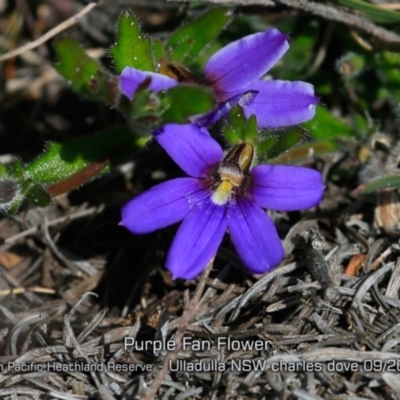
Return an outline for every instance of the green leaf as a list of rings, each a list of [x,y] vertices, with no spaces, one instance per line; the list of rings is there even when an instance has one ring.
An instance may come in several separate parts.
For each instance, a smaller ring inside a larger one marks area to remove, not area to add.
[[[160,39],[153,39],[152,44],[152,45],[154,60],[158,61],[163,60],[167,58],[165,52],[164,46]]]
[[[317,140],[323,140],[334,139],[338,137],[352,137],[353,135],[351,128],[341,120],[335,117],[326,109],[320,106],[317,107],[316,115],[313,119],[301,125],[309,132],[311,137]]]
[[[17,161],[10,164],[7,171],[0,165],[0,171],[7,176],[8,180],[12,180],[22,187],[13,204],[5,210],[10,214],[15,213],[25,199],[33,206],[45,206],[50,203],[51,198],[70,191],[86,183],[93,178],[109,170],[114,166],[131,157],[136,151],[144,146],[147,138],[139,137],[126,127],[108,130],[93,136],[78,139],[64,143],[50,143],[44,153],[29,164],[25,168]]]
[[[294,146],[308,139],[309,137],[307,133],[303,128],[299,126],[289,128],[284,131],[274,131],[270,132],[268,137],[257,144],[257,152],[264,155],[266,159],[270,160],[275,158],[287,151]]]
[[[243,109],[240,105],[236,105],[229,111],[228,118],[228,123],[226,127],[225,132],[226,137],[231,144],[234,145],[238,144],[244,141],[254,146],[258,130],[257,129],[257,121],[255,116],[253,114],[248,120],[246,117]]]
[[[357,193],[369,193],[382,189],[389,188],[391,189],[400,188],[400,176],[398,175],[389,175],[382,177],[372,180],[366,184],[362,185],[354,191]]]
[[[192,62],[209,43],[223,30],[230,21],[232,12],[225,8],[214,8],[195,21],[181,28],[174,34],[170,37],[167,43],[167,48],[170,52],[170,56],[172,60],[183,63],[187,62],[188,63]]]
[[[400,22],[400,13],[392,10],[388,10],[362,0],[331,0],[332,2],[348,7],[352,8],[359,11],[372,21],[379,23],[386,24],[392,24]]]
[[[166,92],[162,100],[166,110],[162,116],[162,123],[174,122],[177,123],[188,123],[189,118],[210,111],[214,105],[214,99],[211,93],[206,88],[180,85],[170,89]]]
[[[301,125],[305,128],[312,141],[308,143],[293,147],[279,156],[278,161],[285,163],[294,163],[305,159],[311,156],[315,156],[338,150],[342,147],[340,143],[340,138],[352,139],[354,136],[350,127],[342,121],[332,115],[329,111],[318,105],[316,115],[312,120]],[[276,144],[277,148],[270,150],[273,154],[276,151],[281,152],[280,148],[284,149],[285,147],[296,141],[296,130],[292,128],[288,140],[287,144]],[[263,145],[268,147],[268,144]]]
[[[117,42],[110,50],[116,66],[117,73],[120,74],[125,67],[132,67],[140,70],[153,72],[155,69],[152,53],[152,44],[150,39],[142,33],[137,19],[133,14],[133,13],[127,10],[121,15],[118,23],[117,38]]]
[[[234,145],[241,143],[243,140],[243,134],[242,134],[245,129],[247,125],[247,120],[243,108],[239,106],[235,106],[229,111],[228,118],[228,124],[225,130],[226,137],[231,144]]]
[[[44,207],[50,204],[51,202],[51,197],[49,194],[41,185],[37,184],[33,184],[29,189],[27,193],[26,194],[26,198],[32,206]]]
[[[257,120],[255,115],[253,113],[247,121],[247,124],[243,134],[244,141],[246,142],[254,145],[256,138],[258,130],[257,129]]]
[[[44,153],[28,165],[25,169],[27,175],[34,183],[51,184],[61,181],[81,171],[94,163],[109,160],[111,164],[115,164],[125,158],[132,156],[139,148],[139,139],[129,128],[115,128],[95,135],[86,137],[63,143],[50,143]]]
[[[85,96],[95,100],[103,100],[112,105],[116,105],[119,100],[119,84],[117,78],[103,70],[100,64],[95,60],[88,56],[78,42],[72,38],[62,38],[57,41],[55,45],[55,50],[60,61],[55,65],[55,69],[61,74],[76,91]]]

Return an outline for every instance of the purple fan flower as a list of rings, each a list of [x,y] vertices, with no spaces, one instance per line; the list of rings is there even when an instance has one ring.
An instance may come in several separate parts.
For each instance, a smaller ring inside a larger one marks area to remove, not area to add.
[[[166,259],[166,266],[172,273],[174,279],[179,278],[193,279],[200,273],[215,255],[227,228],[233,243],[244,264],[251,272],[259,274],[269,271],[281,261],[285,254],[274,224],[262,208],[284,211],[300,210],[314,206],[320,202],[324,188],[321,175],[318,171],[302,167],[270,165],[259,165],[251,169],[253,154],[253,147],[246,143],[239,144],[224,156],[222,148],[208,133],[205,128],[199,128],[194,125],[166,124],[157,135],[158,141],[189,177],[173,179],[160,184],[134,198],[123,207],[121,224],[136,234],[145,234],[178,222],[183,221],[174,239]]]
[[[199,125],[205,126],[210,124],[223,115],[245,95],[251,93],[258,93],[251,101],[243,104],[247,116],[256,115],[259,126],[266,128],[276,128],[298,124],[309,120],[314,117],[318,100],[314,95],[313,85],[299,81],[265,80],[261,79],[277,62],[289,48],[287,36],[276,29],[250,35],[231,43],[218,51],[209,59],[205,67],[205,81],[199,83],[210,87],[219,105],[215,111],[207,118],[202,118],[195,122]],[[148,77],[151,77],[150,88],[156,91],[168,89],[176,85],[180,82],[193,84],[194,79],[184,68],[178,67],[186,73],[179,73],[179,69],[175,67],[174,79],[159,73],[140,71],[130,67],[125,67],[120,77],[121,92],[131,99],[139,85]]]

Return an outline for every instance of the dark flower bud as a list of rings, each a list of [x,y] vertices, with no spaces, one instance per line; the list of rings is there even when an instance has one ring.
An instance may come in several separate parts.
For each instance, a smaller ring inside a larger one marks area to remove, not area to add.
[[[19,182],[13,178],[9,177],[2,177],[0,180],[0,212],[8,212],[14,203],[21,201],[21,188]]]

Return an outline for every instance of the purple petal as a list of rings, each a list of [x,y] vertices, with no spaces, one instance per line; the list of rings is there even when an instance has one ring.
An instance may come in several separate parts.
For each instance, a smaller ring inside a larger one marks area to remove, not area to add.
[[[169,251],[166,262],[166,266],[172,273],[174,279],[178,278],[193,279],[203,270],[215,255],[220,244],[227,226],[226,212],[224,207],[218,206],[210,201],[201,208],[196,206],[192,209],[184,220],[178,231]]]
[[[208,81],[213,87],[220,102],[224,101],[237,94],[251,89],[250,84],[254,81],[262,77],[283,55],[288,49],[287,35],[282,33],[275,29],[271,29],[267,31],[250,35],[229,44],[214,54],[208,61],[205,68],[205,75]]]
[[[122,72],[120,76],[120,85],[122,93],[129,98],[132,99],[132,98],[140,84],[141,84],[149,77],[152,79],[148,88],[156,92],[174,87],[179,83],[177,81],[165,75],[157,73],[145,71],[138,70],[134,68],[130,67],[125,67]]]
[[[185,124],[183,125],[170,123],[165,125],[155,133],[155,138],[177,164],[189,175],[195,177],[202,177],[208,171],[210,166],[221,161],[223,154],[222,148],[209,134],[205,128],[201,129],[193,124]]]
[[[245,112],[248,117],[253,114],[256,114],[258,124],[262,127],[269,128],[273,128],[294,125],[310,120],[315,116],[316,108],[318,100],[314,95],[314,89],[312,84],[299,81],[294,82],[275,80],[268,81],[260,80],[251,85],[251,89],[259,92],[252,103],[245,107]]]
[[[309,168],[292,166],[268,165],[259,165],[252,169],[251,174],[253,179],[252,192],[253,197],[256,203],[262,207],[269,209],[283,211],[291,211],[305,209],[317,205],[321,200],[325,186],[320,172]]]
[[[197,179],[189,178],[179,178],[162,183],[139,195],[125,205],[122,209],[122,220],[120,224],[124,226],[132,232],[136,234],[142,234],[151,232],[165,227],[180,221],[189,213],[189,202],[187,198],[187,194],[199,190],[201,187]]]
[[[283,247],[275,227],[268,215],[256,204],[248,200],[240,200],[236,206],[229,208],[228,227],[232,241],[245,266],[253,273],[258,274],[270,271],[283,260],[284,254]]]

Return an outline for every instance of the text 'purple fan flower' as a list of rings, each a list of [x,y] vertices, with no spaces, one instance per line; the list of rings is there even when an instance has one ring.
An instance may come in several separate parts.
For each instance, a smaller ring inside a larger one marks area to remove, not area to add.
[[[164,182],[137,196],[123,207],[121,224],[136,234],[148,233],[183,220],[174,239],[166,259],[166,267],[172,272],[173,278],[181,278],[192,279],[200,273],[215,255],[227,228],[233,243],[244,264],[251,272],[259,274],[269,271],[281,261],[284,255],[283,248],[275,227],[272,221],[262,208],[284,211],[289,211],[305,209],[316,205],[320,202],[324,188],[321,175],[318,171],[302,167],[270,165],[259,165],[250,170],[253,154],[253,147],[245,142],[234,147],[224,158],[222,147],[204,130],[192,125],[166,124],[157,135],[157,139],[175,161],[189,176]]]
[[[314,117],[318,100],[314,95],[313,85],[300,81],[265,80],[261,79],[277,62],[289,48],[287,36],[276,29],[271,29],[266,31],[250,35],[231,43],[218,51],[209,59],[205,67],[205,79],[198,80],[197,84],[209,86],[219,104],[215,112],[210,114],[209,118],[200,118],[197,123],[201,125],[209,125],[222,116],[246,94],[255,94],[249,103],[243,102],[246,117],[255,114],[260,127],[269,128],[275,128],[293,125],[308,121]],[[131,99],[139,85],[149,76],[151,79],[150,89],[157,91],[168,89],[180,83],[192,84],[197,80],[188,72],[178,74],[179,70],[186,71],[182,68],[174,67],[177,73],[156,73],[140,71],[130,67],[126,67],[120,76],[120,84],[122,93]]]

